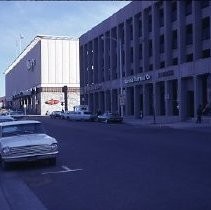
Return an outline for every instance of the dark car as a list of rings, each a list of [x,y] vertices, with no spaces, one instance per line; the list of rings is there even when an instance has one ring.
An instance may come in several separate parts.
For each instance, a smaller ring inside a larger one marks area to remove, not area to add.
[[[98,122],[103,122],[110,123],[114,122],[113,123],[117,122],[120,123],[124,120],[123,119],[118,113],[105,112],[104,114],[98,116],[97,118]]]
[[[50,117],[54,119],[58,118],[61,119],[61,113],[63,112],[59,111],[53,111],[50,115]]]

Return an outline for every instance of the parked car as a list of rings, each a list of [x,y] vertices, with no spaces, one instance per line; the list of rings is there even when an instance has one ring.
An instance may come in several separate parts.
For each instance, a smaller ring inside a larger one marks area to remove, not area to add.
[[[72,111],[65,111],[61,113],[61,119],[69,119],[69,116],[74,112]]]
[[[19,121],[7,122],[0,123],[0,153],[2,168],[6,168],[10,162],[31,161],[42,159],[48,159],[51,164],[56,164],[56,159],[58,152],[58,147],[56,139],[47,135],[44,131],[41,122],[37,121],[28,120]]]
[[[7,122],[16,120],[14,118],[10,116],[6,116],[0,115],[0,123],[3,122]]]
[[[94,121],[96,117],[96,116],[91,113],[92,112],[86,111],[78,111],[74,112],[70,112],[67,116],[68,121],[69,120],[84,121]]]
[[[63,112],[59,111],[53,111],[49,116],[54,119],[57,118],[61,119],[61,113]]]
[[[9,110],[11,111],[6,112],[1,115],[6,116],[10,116],[17,120],[19,120],[25,117],[24,113],[21,111],[13,111]]]
[[[107,122],[105,123],[117,122],[121,123],[123,120],[123,118],[117,113],[105,112],[104,114],[100,115],[98,115],[97,120],[99,122]]]

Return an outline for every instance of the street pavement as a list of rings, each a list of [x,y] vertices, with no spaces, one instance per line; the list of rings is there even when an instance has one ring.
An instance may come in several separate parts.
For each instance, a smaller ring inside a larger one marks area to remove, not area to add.
[[[132,126],[144,126],[156,128],[162,128],[166,127],[168,128],[188,130],[203,132],[211,132],[211,123],[207,122],[206,121],[199,124],[192,121],[184,122],[163,123],[156,122],[156,123],[153,122],[153,118],[152,120],[146,119],[148,120],[142,119],[135,119],[131,117],[125,117],[123,122]],[[11,206],[11,204],[8,200],[3,186],[4,186],[0,178],[0,198],[1,210],[13,210],[13,207],[15,206]],[[38,206],[40,205],[41,207],[40,203]]]

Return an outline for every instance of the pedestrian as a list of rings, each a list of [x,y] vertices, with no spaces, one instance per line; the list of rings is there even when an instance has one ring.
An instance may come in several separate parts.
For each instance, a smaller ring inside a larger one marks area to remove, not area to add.
[[[140,110],[139,117],[141,119],[143,119],[143,112],[144,111]]]
[[[202,113],[202,107],[201,103],[198,107],[197,112],[197,118],[196,123],[201,123],[201,119],[203,111]]]

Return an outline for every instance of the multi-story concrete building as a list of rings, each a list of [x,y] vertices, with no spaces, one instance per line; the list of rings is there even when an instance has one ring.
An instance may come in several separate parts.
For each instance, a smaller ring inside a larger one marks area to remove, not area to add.
[[[5,85],[7,106],[8,106],[14,109],[26,109],[27,113],[36,114],[45,114],[47,111],[62,110],[64,99],[64,95],[62,91],[63,86],[68,86],[68,109],[73,109],[74,106],[79,104],[80,94],[79,61],[79,40],[67,37],[37,36],[34,39],[8,68],[5,72]]]
[[[102,112],[107,110],[120,112],[120,106],[124,108],[124,115],[137,117],[142,113],[145,118],[149,118],[155,117],[166,120],[171,119],[182,120],[196,116],[197,108],[200,103],[204,107],[211,102],[211,62],[210,51],[211,41],[210,36],[211,30],[210,26],[211,6],[211,2],[206,0],[200,1],[189,1],[134,1],[80,37],[79,41],[80,49],[80,82],[82,90],[81,95],[81,102],[89,105],[90,110],[95,111],[99,108]]]

